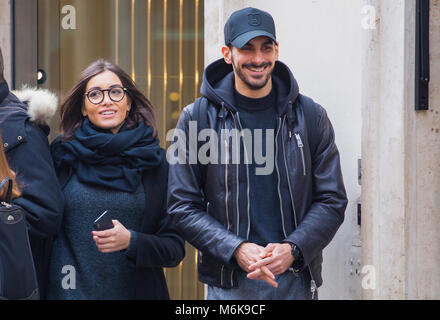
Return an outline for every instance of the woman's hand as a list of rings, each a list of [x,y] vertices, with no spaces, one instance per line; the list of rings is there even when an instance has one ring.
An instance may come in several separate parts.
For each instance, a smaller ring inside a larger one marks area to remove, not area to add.
[[[109,253],[127,249],[130,243],[131,233],[117,220],[112,220],[114,227],[103,231],[92,231],[93,239],[97,247],[100,252],[105,253]]]

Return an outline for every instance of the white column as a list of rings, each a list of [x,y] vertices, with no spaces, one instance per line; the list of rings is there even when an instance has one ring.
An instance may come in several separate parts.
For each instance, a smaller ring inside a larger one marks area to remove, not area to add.
[[[224,26],[226,21],[233,12],[244,7],[244,0],[205,0],[204,7],[205,5],[205,35],[204,39],[205,43],[205,66],[222,57],[221,52],[221,46],[224,45]]]
[[[440,154],[439,113],[440,109],[439,80],[440,63],[439,18],[440,14],[439,1],[431,1],[431,70],[430,111],[414,111],[415,2],[411,0],[399,0],[387,1],[373,0],[368,2],[377,9],[377,29],[368,33],[364,39],[363,134],[363,147],[362,226],[363,262],[372,266],[376,274],[375,288],[362,290],[365,299],[440,299],[440,274],[438,266],[440,259],[440,169]]]
[[[412,299],[440,299],[440,157],[440,0],[431,0],[430,17],[430,62],[431,74],[429,104],[429,111],[414,111],[414,83],[414,32],[411,32],[409,51],[411,58],[408,64],[409,71],[408,84],[407,97],[408,101],[407,108],[408,118],[406,122],[407,145],[406,154],[406,184],[408,197],[407,204],[407,215],[406,220],[408,225],[407,252],[408,257],[407,266],[407,298]],[[414,30],[414,21],[408,30]],[[413,19],[413,11],[409,19]]]
[[[10,15],[11,9],[10,10],[11,3],[10,5],[11,0],[0,0],[0,46],[2,50],[5,68],[5,78],[11,86],[11,39],[12,41],[11,32],[11,19]]]
[[[364,46],[365,54],[363,93],[363,126],[362,167],[363,171],[362,190],[362,222],[363,258],[364,264],[372,266],[374,271],[372,276],[376,276],[373,285],[363,292],[365,298],[390,299],[403,299],[406,295],[406,256],[405,185],[405,105],[406,71],[405,50],[405,1],[401,0],[385,1],[373,0],[368,2],[376,8],[377,20],[376,28],[366,34]]]

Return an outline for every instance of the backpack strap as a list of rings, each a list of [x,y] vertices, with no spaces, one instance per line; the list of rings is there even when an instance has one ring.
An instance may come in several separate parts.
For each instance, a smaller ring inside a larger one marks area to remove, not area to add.
[[[318,114],[318,108],[315,107],[313,100],[309,99],[307,100],[302,97],[297,99],[296,103],[303,106],[303,111],[306,125],[306,129],[308,140],[309,147],[312,158],[319,144],[316,127]]]
[[[193,121],[197,121],[197,137],[201,130],[210,128],[208,118],[208,110],[209,102],[207,98],[203,97],[198,97],[194,103],[193,116]],[[207,165],[203,165],[199,163],[198,166],[200,170],[201,175],[201,179],[203,187],[205,186],[206,178]],[[198,141],[198,151],[201,146],[201,142]]]
[[[209,100],[204,97],[201,97],[197,98],[194,104],[194,113],[197,117],[196,119],[192,119],[197,121],[198,130],[199,132],[205,129],[209,128],[208,115],[208,108],[209,102],[207,101]]]

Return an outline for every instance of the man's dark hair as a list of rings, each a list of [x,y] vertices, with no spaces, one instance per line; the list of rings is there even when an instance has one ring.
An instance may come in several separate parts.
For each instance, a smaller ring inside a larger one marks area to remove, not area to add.
[[[1,48],[0,46],[0,82],[3,82],[4,80],[4,74],[3,76],[4,70],[4,66],[2,53]]]

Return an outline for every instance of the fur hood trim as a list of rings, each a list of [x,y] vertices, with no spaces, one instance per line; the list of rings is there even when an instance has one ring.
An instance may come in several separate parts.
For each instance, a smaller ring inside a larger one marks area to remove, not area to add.
[[[44,124],[49,125],[50,121],[55,114],[57,110],[58,106],[58,96],[46,89],[41,89],[28,87],[24,86],[21,90],[13,91],[12,92],[19,99],[24,102],[28,105],[28,114],[31,120],[32,121],[38,124]]]

